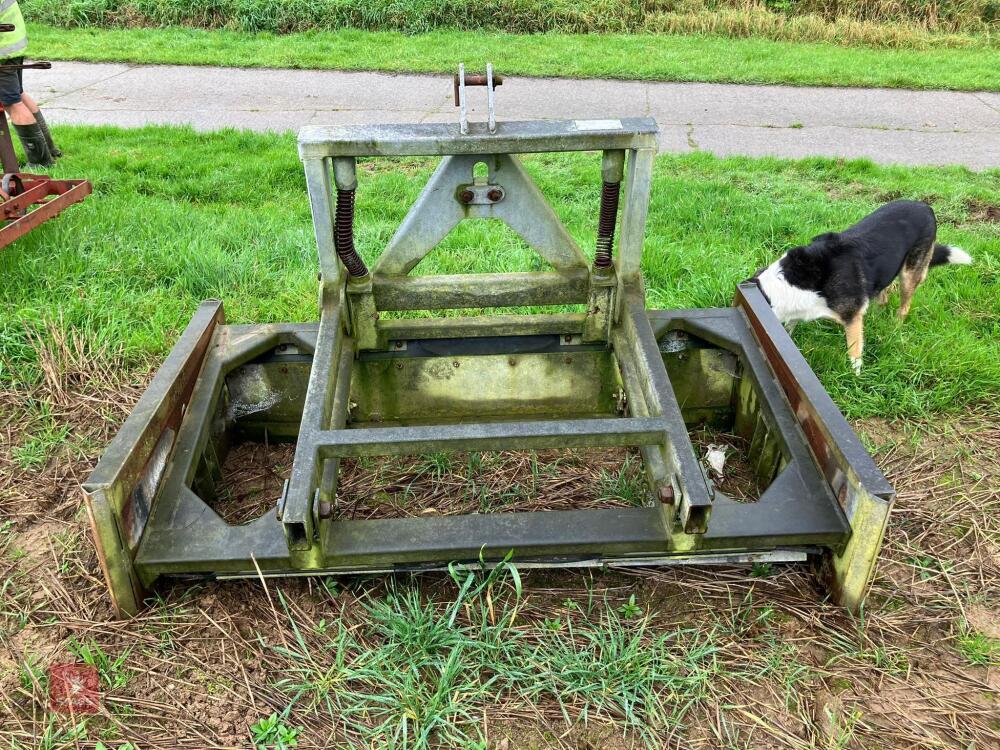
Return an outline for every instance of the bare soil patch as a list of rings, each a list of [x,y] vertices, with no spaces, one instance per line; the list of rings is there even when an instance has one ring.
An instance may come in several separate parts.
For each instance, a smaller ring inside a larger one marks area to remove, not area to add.
[[[975,221],[986,222],[1000,223],[1000,206],[991,204],[982,201],[970,200],[965,203],[971,219]]]
[[[281,496],[284,482],[289,478],[295,449],[294,444],[282,443],[258,443],[248,442],[237,445],[230,449],[221,467],[222,478],[216,487],[216,500],[211,506],[228,524],[241,525],[257,519],[274,508]]]

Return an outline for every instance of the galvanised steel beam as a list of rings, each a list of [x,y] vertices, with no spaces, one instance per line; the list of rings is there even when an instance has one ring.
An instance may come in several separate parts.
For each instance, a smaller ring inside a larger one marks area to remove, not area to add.
[[[587,301],[590,281],[586,267],[563,272],[542,272],[413,276],[374,276],[373,291],[376,306],[381,311],[429,310],[582,304]]]
[[[405,455],[458,450],[483,451],[526,450],[650,445],[660,443],[667,428],[667,420],[656,418],[622,418],[618,419],[578,419],[405,427],[365,428],[326,431],[312,435],[312,444],[323,458],[338,457]]]
[[[548,120],[499,122],[494,134],[482,123],[471,123],[467,135],[460,135],[456,124],[372,125],[325,127],[305,127],[299,131],[299,156],[305,161],[330,157],[461,155],[466,154],[508,154],[641,149],[656,149],[658,145],[658,129],[654,119],[644,117],[598,120]]]
[[[512,314],[433,318],[387,319],[377,321],[377,328],[382,338],[387,341],[493,337],[516,335],[524,336],[554,334],[578,338],[583,331],[587,315],[570,313],[565,314],[537,313],[520,315]]]
[[[746,317],[753,337],[774,373],[798,421],[815,460],[830,486],[852,529],[851,539],[831,557],[829,574],[832,591],[847,608],[856,609],[863,601],[875,567],[895,493],[814,373],[779,323],[759,289],[754,284],[744,283],[737,287],[735,305]]]
[[[668,431],[669,437],[665,445],[667,465],[672,473],[671,482],[678,486],[677,515],[683,532],[690,534],[701,534],[708,530],[712,504],[712,493],[698,463],[671,384],[667,375],[659,348],[646,315],[641,289],[628,287],[623,294],[621,325],[614,329],[612,339],[618,359],[630,361],[635,369],[635,378],[627,383],[632,391],[628,396],[633,403],[642,400],[648,413],[663,417],[669,426]]]
[[[335,306],[327,300],[324,304],[301,422],[291,477],[279,507],[279,517],[283,523],[290,550],[305,553],[314,547],[316,517],[315,512],[316,491],[322,474],[322,463],[313,447],[317,436],[335,424],[343,424],[346,420],[346,403],[339,403],[341,413],[333,414],[334,397],[337,386],[337,378],[343,347],[352,345],[345,338],[340,304]]]
[[[214,333],[224,319],[221,301],[203,302],[162,366],[82,487],[98,554],[115,607],[122,612],[136,612],[144,596],[144,588],[133,562],[184,414],[192,396]]]

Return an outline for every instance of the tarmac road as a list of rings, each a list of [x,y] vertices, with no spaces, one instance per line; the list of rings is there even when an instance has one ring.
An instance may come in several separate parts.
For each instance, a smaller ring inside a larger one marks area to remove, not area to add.
[[[707,151],[717,155],[865,157],[881,163],[944,165],[957,163],[975,169],[1000,168],[1000,93],[927,91],[523,78],[507,77],[496,93],[498,119],[597,119],[647,115],[655,118],[661,129],[661,150],[673,152]],[[410,122],[458,122],[450,77],[357,72],[128,65],[57,62],[50,71],[26,71],[26,89],[43,102],[48,120],[58,123],[106,124],[134,127],[150,124],[190,124],[204,130],[226,127],[284,131],[310,125]],[[471,120],[485,120],[485,89],[470,88]]]

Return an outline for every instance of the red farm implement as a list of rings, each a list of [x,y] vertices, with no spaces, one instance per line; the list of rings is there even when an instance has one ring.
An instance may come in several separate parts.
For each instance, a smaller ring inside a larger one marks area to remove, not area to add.
[[[0,163],[4,172],[0,186],[0,248],[7,246],[41,224],[56,216],[69,206],[82,200],[93,191],[89,181],[80,179],[70,180],[53,179],[46,175],[20,172],[18,163],[6,114],[0,105]],[[46,61],[15,66],[21,68],[35,68],[46,69],[52,66]]]

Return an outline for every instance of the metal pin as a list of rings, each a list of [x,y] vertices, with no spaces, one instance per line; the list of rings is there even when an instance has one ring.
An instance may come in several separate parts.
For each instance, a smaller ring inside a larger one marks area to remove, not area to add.
[[[465,73],[464,63],[459,63],[459,95],[460,117],[460,133],[465,136],[468,132],[468,126],[466,102]]]
[[[487,63],[486,67],[487,87],[488,115],[488,128],[490,133],[494,134],[496,130],[496,126],[494,102],[493,63]]]

